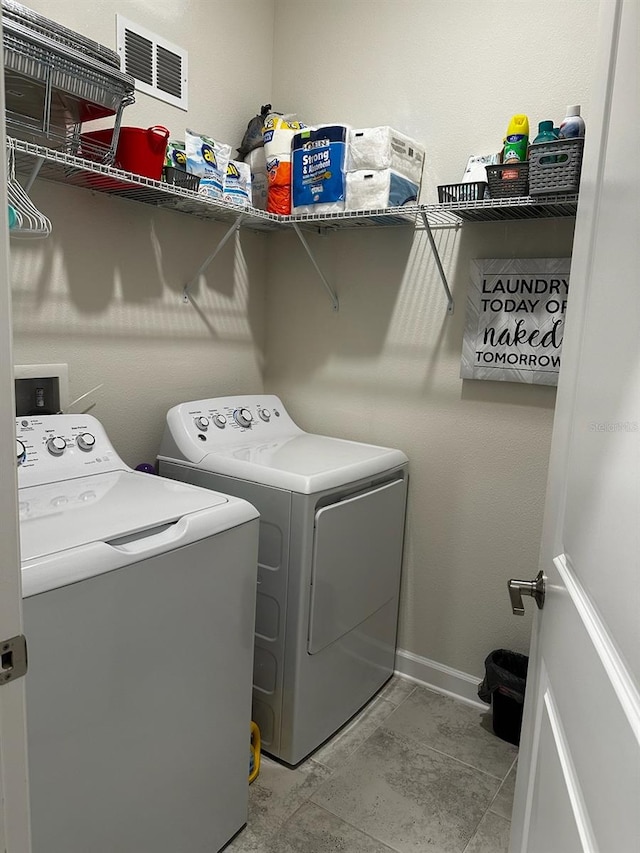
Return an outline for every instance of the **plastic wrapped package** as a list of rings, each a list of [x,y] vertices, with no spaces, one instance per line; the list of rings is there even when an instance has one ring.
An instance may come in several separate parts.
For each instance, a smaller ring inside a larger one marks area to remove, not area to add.
[[[417,203],[419,192],[419,185],[390,169],[381,169],[377,170],[360,170],[346,173],[346,210],[368,210],[402,206]]]
[[[316,128],[309,128],[296,133],[293,138],[292,149],[292,210],[293,214],[338,212],[345,210],[345,160],[348,129],[347,125],[322,125]]]
[[[233,160],[229,160],[227,167],[223,191],[223,200],[236,205],[245,206],[251,206],[251,170],[249,164],[244,162]]]
[[[424,165],[425,151],[423,146],[404,134],[388,126],[380,126],[372,128],[354,129],[350,131],[347,161],[347,171],[391,169],[396,173],[420,185]]]
[[[187,129],[185,137],[185,143],[187,159],[187,171],[200,177],[199,193],[214,198],[222,198],[224,183],[231,152],[231,146]]]
[[[268,180],[265,151],[263,146],[252,150],[245,158],[245,163],[249,165],[251,173],[251,202],[252,206],[261,210],[266,210],[267,205],[268,185]]]
[[[263,135],[269,186],[268,184],[267,212],[288,216],[291,212],[291,147],[294,134],[307,126],[303,123],[295,120],[293,116],[287,116],[274,113],[270,113],[266,118],[263,128]]]

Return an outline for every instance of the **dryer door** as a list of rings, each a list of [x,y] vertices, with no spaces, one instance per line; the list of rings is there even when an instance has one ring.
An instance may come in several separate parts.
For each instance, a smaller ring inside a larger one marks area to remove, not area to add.
[[[398,595],[402,555],[406,493],[406,480],[399,479],[382,486],[320,509],[316,512],[308,641],[308,653],[315,654],[354,628]]]

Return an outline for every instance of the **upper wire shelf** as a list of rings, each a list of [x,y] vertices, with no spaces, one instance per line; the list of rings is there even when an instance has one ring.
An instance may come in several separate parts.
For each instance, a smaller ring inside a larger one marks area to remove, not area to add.
[[[17,173],[28,176],[37,167],[42,178],[193,215],[205,219],[233,224],[242,213],[242,227],[262,231],[287,229],[295,225],[298,229],[320,232],[349,228],[388,227],[425,228],[424,217],[431,229],[458,228],[465,222],[479,222],[576,216],[578,195],[492,199],[480,201],[419,205],[375,210],[280,216],[251,207],[244,208],[206,197],[188,189],[147,178],[19,139],[12,139],[11,143],[15,152]]]

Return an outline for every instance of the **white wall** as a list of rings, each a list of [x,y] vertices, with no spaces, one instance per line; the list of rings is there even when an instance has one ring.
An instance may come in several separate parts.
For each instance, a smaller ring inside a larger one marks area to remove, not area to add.
[[[203,222],[192,217],[38,180],[31,194],[35,202],[52,221],[54,233],[45,241],[11,241],[15,363],[68,362],[71,399],[104,382],[91,411],[103,422],[117,449],[130,465],[153,460],[158,449],[164,415],[170,406],[182,401],[238,391],[259,392],[263,386],[265,236],[243,233],[241,250],[228,245],[210,267],[196,294],[203,315],[181,301],[182,289],[225,232],[226,226]],[[274,8],[273,0],[102,0],[98,3],[79,3],[74,0],[28,0],[31,8],[115,49],[116,11],[190,51],[189,113],[137,92],[136,104],[125,109],[123,125],[142,126],[165,124],[176,138],[183,138],[187,126],[238,146],[250,118],[270,99]]]
[[[33,199],[53,220],[54,232],[47,242],[12,245],[16,363],[68,361],[72,397],[104,381],[94,409],[128,463],[152,459],[158,447],[163,415],[170,405],[189,398],[263,389],[281,394],[303,428],[403,448],[411,459],[410,503],[399,642],[408,651],[478,676],[486,653],[496,646],[527,649],[530,620],[510,616],[505,580],[535,575],[554,398],[554,389],[503,383],[461,381],[458,376],[469,262],[472,258],[563,256],[570,254],[573,221],[467,225],[459,232],[439,232],[437,239],[458,306],[450,318],[425,236],[402,229],[337,234],[312,240],[318,259],[339,292],[342,310],[336,315],[294,235],[242,235],[242,253],[226,252],[216,260],[199,292],[203,315],[179,300],[182,288],[225,229],[185,216],[39,181]],[[189,114],[142,95],[124,114],[127,125],[165,124],[178,136],[187,125],[238,145],[250,116],[266,101],[309,122],[342,120],[361,127],[388,123],[420,139],[428,148],[423,200],[436,200],[436,184],[459,180],[468,155],[497,149],[511,114],[524,110],[534,121],[562,117],[567,103],[581,103],[589,125],[590,60],[595,42],[596,0],[483,0],[322,0],[100,0],[29,0],[32,8],[114,47],[116,10],[189,50],[191,81]]]
[[[265,389],[282,396],[300,425],[311,430],[402,448],[410,458],[410,498],[402,595],[399,646],[413,653],[473,675],[482,675],[485,654],[498,646],[527,651],[531,619],[511,616],[506,587],[508,577],[532,578],[536,573],[555,391],[547,387],[460,380],[459,369],[470,259],[486,257],[569,257],[574,220],[466,225],[460,232],[440,231],[436,238],[457,304],[454,317],[446,316],[446,302],[425,235],[403,230],[348,231],[311,239],[318,261],[340,294],[340,313],[334,314],[318,280],[292,234],[270,239]],[[392,125],[424,143],[428,152],[422,200],[436,201],[436,184],[460,180],[468,155],[498,150],[511,114],[525,111],[534,125],[548,117],[560,122],[567,104],[580,103],[589,126],[590,60],[595,42],[597,3],[574,0],[506,3],[498,0],[325,0],[322,4],[277,0],[274,61],[274,104],[309,123],[341,121],[357,126]]]

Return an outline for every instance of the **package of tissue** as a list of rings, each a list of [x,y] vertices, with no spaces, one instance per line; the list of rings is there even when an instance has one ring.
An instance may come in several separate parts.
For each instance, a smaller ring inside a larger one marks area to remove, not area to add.
[[[425,154],[424,147],[412,139],[388,126],[382,126],[371,128],[350,130],[347,160],[347,171],[390,169],[420,186]]]
[[[348,128],[344,125],[323,125],[316,128],[308,128],[294,134],[292,146],[292,210],[293,214],[312,213],[327,213],[345,210],[345,175],[344,171]]]
[[[252,206],[261,210],[266,210],[267,204],[268,184],[268,180],[265,151],[263,146],[251,150],[246,156],[244,162],[249,165],[251,173],[251,202]]]
[[[376,170],[360,170],[346,173],[346,210],[371,210],[402,206],[417,203],[420,185],[412,181],[390,169],[380,169]]]
[[[285,116],[275,113],[269,113],[266,118],[262,131],[263,135],[268,177],[269,181],[267,203],[267,210],[272,213],[283,215],[289,215],[291,211],[291,146],[293,137],[296,132],[307,127],[302,123],[294,120],[292,116]]]
[[[486,170],[486,166],[499,164],[501,156],[497,153],[485,155],[471,155],[467,163],[462,180],[463,183],[472,182],[488,182]]]
[[[251,206],[251,170],[248,163],[234,160],[229,160],[227,167],[223,189],[223,200],[232,204],[247,206]]]
[[[214,198],[221,198],[228,164],[231,153],[231,146],[206,136],[201,135],[187,129],[185,136],[185,143],[187,162],[187,171],[200,177],[199,190],[200,194]]]

